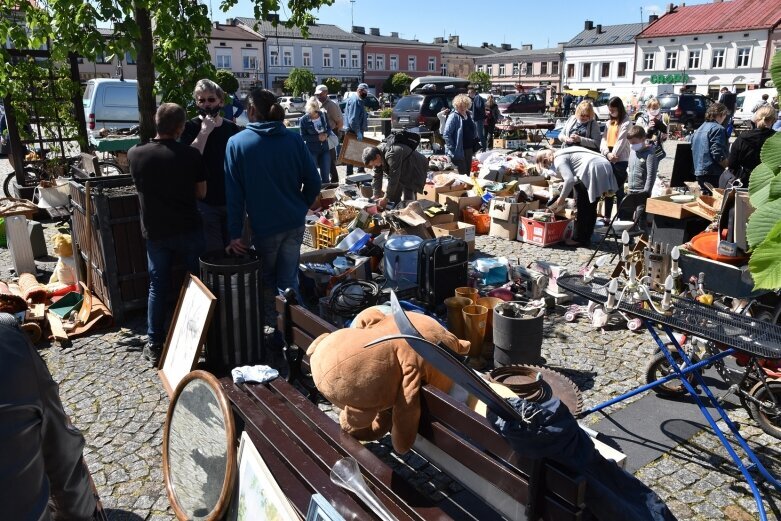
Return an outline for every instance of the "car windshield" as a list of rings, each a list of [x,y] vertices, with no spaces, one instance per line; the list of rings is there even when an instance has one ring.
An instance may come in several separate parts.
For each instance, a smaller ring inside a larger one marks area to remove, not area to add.
[[[743,107],[745,100],[745,96],[741,96],[739,95],[736,99],[736,109],[740,109]]]
[[[302,103],[305,101],[301,98],[293,98],[292,97],[291,102],[296,103]]]
[[[662,109],[669,109],[674,107],[678,105],[679,101],[679,97],[676,95],[671,95],[669,96],[662,96],[658,97],[658,100]]]
[[[398,111],[415,112],[420,111],[422,98],[418,96],[407,96],[400,99],[396,105],[394,110]]]
[[[510,94],[512,95],[507,95],[500,98],[497,102],[499,104],[510,104],[514,102],[516,100],[517,96],[516,94]]]

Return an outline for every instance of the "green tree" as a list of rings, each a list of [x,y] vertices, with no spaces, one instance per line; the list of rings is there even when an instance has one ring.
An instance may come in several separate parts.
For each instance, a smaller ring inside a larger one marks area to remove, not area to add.
[[[342,89],[342,82],[336,78],[330,77],[323,80],[323,84],[328,88],[329,93],[336,94],[340,94]]]
[[[486,92],[490,91],[491,85],[491,81],[490,76],[486,72],[478,71],[474,71],[468,75],[467,80],[474,84],[480,92]]]
[[[222,88],[226,95],[232,94],[238,90],[239,86],[238,80],[233,73],[225,69],[221,69],[216,72],[215,80],[218,85]]]
[[[293,68],[284,83],[285,90],[292,93],[294,96],[298,96],[303,93],[307,93],[312,92],[316,79],[311,70],[303,68]]]
[[[414,79],[406,73],[400,72],[396,73],[392,76],[391,83],[394,89],[392,93],[401,95],[407,92],[411,83]]]

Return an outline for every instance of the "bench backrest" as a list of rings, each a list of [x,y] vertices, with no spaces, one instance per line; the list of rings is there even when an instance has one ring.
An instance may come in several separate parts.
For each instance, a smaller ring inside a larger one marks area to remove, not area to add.
[[[535,509],[544,519],[577,520],[587,517],[584,510],[586,479],[547,460],[540,468],[531,458],[518,454],[491,426],[487,420],[447,394],[432,386],[424,386],[421,395],[422,411],[418,434],[451,458],[511,497],[524,504],[535,503]],[[334,331],[338,328],[299,305],[291,304],[283,297],[277,297],[278,328],[283,334],[287,349],[298,349],[299,357],[291,357],[290,376],[294,378],[309,374],[308,358],[304,354],[310,343],[321,334]],[[539,477],[540,483],[529,484],[529,476]]]

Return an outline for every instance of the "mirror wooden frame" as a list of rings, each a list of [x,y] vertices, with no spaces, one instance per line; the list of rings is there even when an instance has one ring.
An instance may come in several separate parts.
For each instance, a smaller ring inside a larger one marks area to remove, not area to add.
[[[188,518],[178,501],[170,475],[170,470],[168,457],[170,422],[180,394],[191,381],[200,380],[206,383],[215,394],[225,422],[227,453],[227,460],[225,476],[219,498],[214,508],[206,517],[206,521],[216,521],[222,518],[230,504],[231,496],[235,487],[237,464],[236,432],[232,409],[228,400],[217,378],[210,373],[200,370],[195,370],[186,375],[177,386],[168,408],[163,434],[163,473],[167,495],[172,508],[178,520],[187,520]]]

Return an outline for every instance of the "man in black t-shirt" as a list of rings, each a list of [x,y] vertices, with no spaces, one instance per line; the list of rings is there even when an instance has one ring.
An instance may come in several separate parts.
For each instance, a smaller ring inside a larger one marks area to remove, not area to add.
[[[232,122],[224,119],[220,114],[224,98],[223,90],[214,81],[202,79],[197,82],[194,91],[194,96],[199,115],[186,123],[181,142],[198,150],[202,155],[208,173],[207,182],[208,191],[206,197],[197,204],[202,217],[207,251],[222,250],[230,241],[228,236],[225,191],[225,181],[224,166],[226,146],[229,138],[239,132],[239,128]]]
[[[176,257],[181,257],[190,273],[198,273],[200,256],[204,250],[203,227],[196,200],[203,199],[207,192],[207,175],[201,155],[191,147],[177,141],[184,129],[186,116],[184,108],[172,103],[163,103],[156,112],[157,135],[150,142],[133,146],[128,153],[129,168],[139,195],[142,233],[146,240],[150,284],[148,299],[148,340],[142,355],[156,366],[167,333],[164,327],[171,284],[171,268]]]

